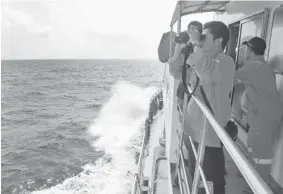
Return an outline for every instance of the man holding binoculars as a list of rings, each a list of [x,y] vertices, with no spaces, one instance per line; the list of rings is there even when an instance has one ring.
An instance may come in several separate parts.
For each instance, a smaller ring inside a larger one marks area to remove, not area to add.
[[[192,38],[196,39],[202,32],[202,24],[197,21],[193,21],[189,23],[187,31],[183,32],[182,31],[178,37],[177,35],[175,39],[176,45],[174,55],[168,62],[170,66],[169,71],[170,69],[170,73],[175,79],[180,79],[182,72],[182,65],[186,60],[188,56],[194,52],[194,44],[197,42]],[[196,37],[191,37],[194,36]]]
[[[194,46],[194,52],[187,57],[182,50],[186,44],[181,41],[181,44],[177,44],[176,45],[174,57],[169,62],[170,66],[169,66],[171,75],[178,79],[181,77],[182,71],[187,71],[186,82],[190,84],[195,79],[190,79],[194,73],[199,78],[201,86],[197,88],[195,95],[196,95],[203,99],[206,98],[206,104],[209,104],[216,119],[221,126],[227,130],[228,123],[231,112],[231,100],[229,97],[230,92],[232,91],[234,79],[235,65],[233,59],[223,52],[229,40],[229,31],[226,25],[219,21],[212,21],[205,24],[202,31],[188,25],[188,30],[189,40]],[[213,185],[214,193],[221,194],[225,194],[225,162],[222,144],[210,123],[207,121],[204,127],[206,128],[205,151],[203,161],[203,169],[208,182],[209,180]],[[184,133],[190,136],[194,142],[195,146],[197,147],[200,141],[201,127],[206,118],[204,117],[202,112],[194,100],[190,100],[184,114]],[[193,178],[195,166],[195,159],[188,139],[185,139],[185,143],[188,149],[188,160],[190,172]],[[180,40],[183,40],[182,35],[176,39],[176,44]],[[200,193],[205,192],[200,189]]]
[[[184,85],[181,78],[184,72],[182,71],[185,71],[186,81],[188,83],[192,83],[193,73],[194,73],[191,68],[187,68],[186,61],[189,56],[193,53],[196,48],[196,44],[199,43],[195,40],[198,40],[202,32],[202,24],[197,21],[193,21],[189,23],[187,31],[181,32],[179,36],[176,36],[175,40],[176,44],[174,55],[174,57],[170,59],[169,64],[169,69],[172,76],[177,79],[181,79],[177,90],[178,104],[181,109],[183,107],[184,93],[185,90]],[[181,114],[180,116],[180,122],[181,120]],[[179,111],[180,111],[178,107],[177,107]]]

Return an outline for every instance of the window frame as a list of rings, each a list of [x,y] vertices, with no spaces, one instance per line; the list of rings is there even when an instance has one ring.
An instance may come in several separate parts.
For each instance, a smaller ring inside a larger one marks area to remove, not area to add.
[[[235,62],[237,66],[239,58],[240,50],[240,46],[242,35],[242,33],[243,25],[254,20],[259,17],[261,17],[261,26],[262,24],[261,31],[261,35],[260,37],[265,40],[266,40],[266,35],[268,23],[269,10],[268,9],[264,9],[263,11],[256,13],[239,21],[240,23],[239,33],[237,46],[238,50],[237,51],[236,60]]]
[[[266,8],[262,10],[243,17],[239,19],[233,21],[229,23],[228,22],[228,27],[239,24],[239,30],[237,44],[236,48],[237,48],[236,56],[235,61],[235,70],[239,69],[238,68],[238,63],[240,50],[240,46],[242,34],[242,28],[243,24],[248,23],[246,22],[252,21],[256,18],[260,16],[261,16],[262,27],[261,32],[261,38],[263,38],[266,42],[266,38],[267,32],[268,22],[270,10],[267,8]],[[233,105],[234,97],[234,86],[232,90],[231,106]],[[246,133],[248,132],[247,129],[243,128]]]
[[[263,38],[266,42],[267,29],[268,25],[268,21],[270,10],[267,8],[266,8],[262,10],[248,15],[241,18],[233,21],[229,23],[228,22],[228,27],[235,25],[238,23],[239,25],[239,30],[237,44],[236,49],[237,47],[236,57],[235,59],[236,69],[237,67],[239,57],[240,47],[240,42],[242,33],[242,25],[248,22],[253,20],[255,18],[259,16],[263,17],[262,18],[261,20],[262,24],[261,38]]]

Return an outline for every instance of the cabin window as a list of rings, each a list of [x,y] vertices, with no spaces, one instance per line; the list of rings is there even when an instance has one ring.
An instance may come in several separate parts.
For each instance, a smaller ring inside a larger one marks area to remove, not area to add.
[[[273,68],[276,73],[283,73],[283,40],[282,36],[283,28],[283,7],[279,8],[274,12],[274,14],[273,25],[271,35],[270,45],[269,56],[269,61],[271,64]]]
[[[238,43],[239,31],[240,22],[237,22],[229,25],[230,37],[229,41],[227,45],[226,54],[232,57],[235,63],[236,61],[236,56],[238,52],[237,43]]]
[[[244,66],[243,62],[246,54],[246,47],[242,45],[242,42],[246,41],[256,36],[264,38],[264,30],[266,27],[266,22],[268,14],[267,10],[253,15],[241,20],[239,20],[229,25],[230,35],[231,35],[227,54],[234,58],[236,66],[236,70]],[[243,85],[238,85],[234,87],[233,92],[232,104],[233,108],[233,115],[237,118],[235,119],[239,119],[242,112],[241,101],[242,96],[245,89],[245,85],[241,84]]]
[[[245,39],[246,37],[253,36],[257,36],[261,37],[262,27],[262,22],[261,18],[256,18],[255,20],[251,20],[247,22],[242,24],[241,40]]]
[[[238,48],[238,56],[236,64],[237,64],[237,69],[243,66],[243,59],[245,56],[245,51],[246,53],[245,47],[241,43],[255,36],[262,37],[263,33],[262,34],[263,28],[263,18],[264,14],[262,13],[260,13],[249,18],[241,21],[240,24],[241,28],[240,33],[240,38]]]
[[[265,21],[268,15],[268,11],[265,11],[261,12],[241,20],[239,20],[229,25],[230,37],[230,38],[229,42],[227,46],[227,50],[226,54],[230,55],[234,60],[236,64],[236,69],[241,68],[243,65],[243,59],[245,56],[245,51],[246,53],[245,47],[242,46],[241,43],[255,36],[262,37],[264,36]]]

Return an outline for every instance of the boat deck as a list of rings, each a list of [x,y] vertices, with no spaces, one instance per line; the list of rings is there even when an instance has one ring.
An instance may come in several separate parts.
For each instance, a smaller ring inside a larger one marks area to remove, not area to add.
[[[226,182],[226,193],[229,194],[241,194],[244,187],[246,181],[245,180],[241,175],[239,171],[238,172],[238,168],[236,165],[233,161],[229,154],[225,150],[225,161],[227,169]]]
[[[153,123],[151,127],[151,133],[147,147],[147,152],[146,156],[143,161],[144,166],[143,173],[144,177],[153,178],[151,174],[156,174],[155,180],[150,180],[149,184],[152,189],[153,186],[156,194],[162,193],[163,194],[168,193],[168,184],[172,182],[174,173],[176,168],[176,164],[172,163],[170,165],[171,176],[168,170],[168,160],[160,160],[156,166],[154,166],[155,162],[158,157],[164,156],[164,150],[159,144],[159,138],[162,137],[163,129],[161,131],[163,123],[162,123],[164,115],[162,113]],[[241,194],[245,184],[246,184],[244,179],[239,172],[237,167],[228,153],[224,148],[227,175],[226,176],[226,194]],[[172,187],[174,194],[177,194],[181,193],[179,188],[175,187]]]

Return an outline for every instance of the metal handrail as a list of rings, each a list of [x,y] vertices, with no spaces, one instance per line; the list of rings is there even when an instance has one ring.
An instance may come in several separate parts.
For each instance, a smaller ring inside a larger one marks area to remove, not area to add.
[[[185,125],[184,121],[184,117],[183,117],[181,125],[181,137],[179,143],[180,141],[179,145],[178,150],[181,150],[182,149],[183,141],[183,133],[184,123]],[[185,93],[183,105],[183,110],[185,110],[187,106],[188,98],[187,94]],[[180,160],[180,154],[181,153],[177,152],[177,171],[178,171]],[[176,180],[177,176],[177,174],[174,175],[174,180]],[[180,111],[181,113],[181,110]],[[182,114],[183,116],[183,113]]]
[[[206,192],[207,193],[209,193],[209,191],[206,178],[203,170],[201,166],[199,164],[198,166],[200,173],[200,175],[203,181]],[[198,157],[196,149],[192,139],[191,138],[190,136],[189,139],[189,140],[192,147],[193,152],[195,156],[196,159]]]
[[[147,133],[145,129],[144,133],[145,132],[143,139],[141,150],[141,152],[139,156],[138,165],[138,170],[136,174],[135,175],[133,188],[131,194],[135,194],[137,190],[138,187],[137,187],[139,183],[139,189],[140,187],[140,176],[141,172],[142,160],[143,156],[144,158],[145,144],[147,136],[146,133]]]
[[[202,165],[198,165],[198,168],[200,172],[200,175],[204,184],[204,187],[207,194],[209,194],[210,193],[208,188],[207,181],[203,170],[201,166]],[[181,166],[184,170],[183,169],[185,176],[186,181],[187,179],[186,189],[187,187],[189,191],[188,179],[187,176],[185,172],[184,156],[181,149],[180,151],[179,149],[180,155],[180,160]],[[197,157],[197,152],[192,140],[191,137],[189,137],[190,143],[192,147],[193,153],[195,157],[196,159]],[[187,192],[190,193],[190,192],[191,191]],[[180,169],[181,171],[181,168]]]
[[[203,124],[201,128],[201,140],[198,151],[197,155],[196,152],[194,145],[192,143],[192,147],[194,151],[194,155],[196,156],[196,166],[192,185],[192,194],[197,193],[198,187],[199,179],[201,176],[204,186],[205,190],[207,194],[210,194],[205,176],[203,170],[201,166],[203,159],[205,149],[204,142],[206,133],[205,128],[205,124]],[[179,107],[179,111],[182,117],[181,133],[181,137],[177,136],[179,140],[179,152],[177,152],[177,169],[176,174],[174,180],[177,178],[179,179],[179,184],[181,180],[180,180],[179,171],[184,171],[180,174],[185,174],[185,180],[187,184],[185,184],[187,192],[187,193],[191,194],[190,189],[188,184],[188,180],[186,175],[186,171],[183,165],[184,165],[184,159],[182,154],[183,138],[184,132],[183,134],[184,124],[184,113],[182,113],[186,110],[188,102],[188,96],[185,92],[184,96],[183,109],[181,110],[179,105],[176,105]],[[190,88],[188,88],[190,92],[192,93],[192,89],[191,91]],[[181,167],[178,166],[181,164]],[[197,156],[199,156],[201,157],[197,157]]]
[[[205,146],[205,137],[206,135],[205,124],[208,120],[211,124],[213,128],[225,147],[231,157],[250,186],[253,191],[257,194],[273,194],[272,190],[269,187],[262,178],[257,172],[249,161],[246,157],[241,151],[234,141],[232,141],[228,134],[223,128],[216,120],[211,112],[208,108],[199,98],[194,95],[191,96],[196,102],[204,114],[203,119],[201,130],[201,141],[198,148],[198,153],[196,153],[196,150],[190,137],[190,141],[194,154],[196,158],[196,164],[193,182],[192,190],[192,194],[197,193],[199,180],[200,176],[202,178],[206,193],[209,193],[207,182],[204,174],[201,165],[203,159]],[[184,160],[182,156],[181,149],[183,145],[183,136],[184,118],[183,113],[187,106],[187,103],[184,103],[183,110],[182,112],[179,106],[180,115],[182,115],[181,136],[179,140],[179,151],[177,154],[177,176],[181,182],[181,178],[180,174],[186,173],[185,169],[179,168],[179,164],[183,165]],[[184,101],[187,102],[187,94],[185,94]],[[189,92],[192,92],[191,88],[187,85]],[[188,182],[186,175],[185,178],[187,182]],[[184,172],[178,172],[182,170]],[[185,185],[187,190],[187,185]],[[184,188],[180,188],[181,190]]]
[[[187,192],[188,193],[190,193],[190,188],[187,180],[188,180],[185,167],[184,158],[182,151],[181,151],[180,155],[181,159],[181,168],[179,168],[183,170],[184,177],[186,181],[185,180],[185,184]]]
[[[147,134],[148,133],[147,128],[145,128],[144,133],[143,139],[142,141],[141,152],[139,156],[137,173],[135,173],[134,178],[134,183],[131,194],[136,194],[138,188],[140,189],[138,193],[142,192],[141,191],[141,182],[143,178],[141,175],[143,176],[142,171],[142,160],[145,156],[145,150],[149,151],[146,149],[147,141],[149,137]],[[149,107],[154,99],[159,95],[162,90],[157,90],[159,91],[156,91],[150,101]],[[153,120],[156,115],[159,109],[158,108],[152,118]]]
[[[205,142],[206,128],[203,124],[208,120],[225,147],[231,157],[241,172],[253,191],[257,194],[274,194],[271,190],[261,177],[253,167],[249,161],[241,151],[240,149],[223,128],[216,120],[213,115],[207,107],[199,98],[194,95],[191,96],[196,102],[204,114],[203,119],[201,131],[201,141],[198,148],[197,160],[195,170],[193,184],[193,194],[197,193],[197,185],[199,181],[199,176],[203,174],[200,171],[199,167],[202,162],[204,154]],[[181,136],[180,141],[178,146],[178,150],[181,150],[183,145],[183,136],[184,118],[183,114],[186,109],[187,105],[187,95],[185,94],[183,109],[183,113],[180,108],[179,110],[183,118],[181,125]],[[182,17],[181,8],[181,4],[179,0],[175,10],[174,15],[176,13],[178,18],[177,29],[177,34],[180,34],[181,26],[181,15]],[[181,176],[179,169],[180,161],[183,162],[183,159],[178,151],[177,154],[177,172],[174,178],[174,181],[176,176],[179,180],[179,184],[182,181]],[[171,48],[172,39],[170,35],[170,46]],[[203,181],[206,188],[207,190],[207,182]],[[186,85],[189,92],[193,91]],[[181,185],[181,194],[183,191]],[[171,32],[173,28],[171,24]],[[196,151],[194,151],[195,156],[196,155]],[[170,48],[170,54],[172,51]]]
[[[185,181],[184,186],[185,184],[185,188],[187,192],[185,193],[190,193],[190,189],[187,176],[185,168],[184,156],[183,155],[182,149],[183,148],[179,149],[177,154],[178,154],[180,158],[179,159],[179,163],[177,163],[177,169],[176,173],[179,173],[184,176]],[[181,140],[178,135],[177,137],[179,141]],[[179,184],[180,183],[180,179],[178,176],[179,180]],[[178,144],[181,145],[183,144]]]
[[[200,167],[203,162],[203,161],[205,150],[205,146],[206,132],[207,128],[205,127],[207,122],[205,116],[203,116],[202,120],[204,121],[201,125],[201,138],[200,143],[198,149],[198,157],[196,158],[196,162],[194,175],[192,189],[192,194],[193,194],[197,193],[198,189],[198,185],[200,176],[199,165]],[[203,181],[204,184],[207,189],[207,182],[206,182]],[[210,194],[210,192],[207,193]]]
[[[152,178],[153,180],[152,189],[152,193],[154,193],[156,188],[156,183],[158,179],[157,177],[156,179],[156,175],[158,170],[157,166],[160,161],[163,160],[167,160],[167,157],[163,156],[159,156],[159,157],[155,159],[154,168],[154,174]]]
[[[181,185],[182,183],[182,179],[180,174],[181,174],[179,170],[177,170],[177,175],[180,182]],[[181,187],[180,189],[180,193],[183,194],[183,188]]]
[[[136,173],[134,176],[134,184],[132,189],[131,194],[135,194],[137,189],[138,180],[138,176]]]
[[[225,147],[231,157],[244,177],[247,182],[250,186],[253,191],[257,194],[273,194],[272,190],[269,187],[266,183],[254,168],[247,158],[245,156],[241,151],[234,141],[233,142],[227,133],[223,128],[216,120],[211,112],[207,107],[199,98],[194,95],[192,95],[192,97],[198,105],[204,114],[206,118],[210,123],[213,128]],[[192,91],[188,85],[187,86],[190,92]]]

